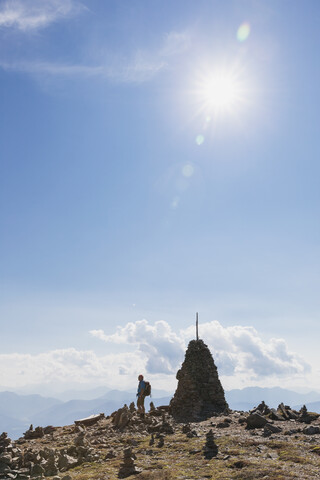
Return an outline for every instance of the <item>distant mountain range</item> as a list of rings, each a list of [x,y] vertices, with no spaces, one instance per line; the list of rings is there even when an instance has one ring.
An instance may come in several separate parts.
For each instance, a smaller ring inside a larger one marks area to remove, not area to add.
[[[226,399],[230,407],[235,410],[240,410],[247,411],[253,408],[263,401],[270,407],[277,407],[281,402],[292,407],[299,405],[308,404],[320,401],[320,392],[311,392],[303,394],[277,387],[272,388],[250,387],[242,389],[236,389],[225,392]]]
[[[110,414],[125,404],[129,404],[136,399],[134,392],[105,389],[106,393],[96,398],[91,398],[92,393],[83,391],[81,399],[71,399],[65,402],[60,399],[43,397],[39,395],[21,395],[11,392],[0,392],[0,433],[5,430],[12,439],[17,439],[29,428],[30,424],[44,426],[50,425],[59,426],[71,424],[76,420],[93,414],[100,413]],[[320,393],[312,392],[304,394],[280,388],[271,388],[249,387],[241,390],[226,391],[226,398],[229,405],[233,410],[242,410],[247,411],[255,407],[263,400],[271,407],[275,407],[282,402],[295,408],[300,408],[304,403],[309,411],[320,412]],[[146,398],[146,407],[149,407],[150,399],[156,406],[169,404],[171,397],[167,392],[154,390],[152,399]],[[101,389],[96,393],[101,393]]]
[[[17,439],[29,428],[30,424],[37,426],[45,426],[49,425],[60,426],[71,424],[76,420],[98,413],[104,413],[108,415],[122,406],[136,400],[136,396],[134,392],[121,391],[117,390],[109,390],[102,396],[88,400],[79,399],[69,400],[64,402],[54,398],[48,398],[37,395],[21,395],[11,392],[0,392],[0,433],[6,431],[11,439]],[[156,396],[160,392],[155,391],[152,398],[147,397],[145,404],[148,409],[151,400],[157,406],[169,403],[171,396],[162,397]]]

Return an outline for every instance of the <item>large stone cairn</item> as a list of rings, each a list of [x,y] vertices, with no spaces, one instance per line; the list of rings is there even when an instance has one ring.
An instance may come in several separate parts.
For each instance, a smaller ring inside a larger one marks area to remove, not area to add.
[[[171,412],[174,418],[178,421],[186,422],[199,421],[220,413],[228,411],[228,405],[225,399],[224,391],[219,379],[217,369],[209,349],[202,340],[191,340],[186,351],[185,359],[180,370],[177,373],[176,377],[178,381],[178,385],[175,393],[170,403]]]

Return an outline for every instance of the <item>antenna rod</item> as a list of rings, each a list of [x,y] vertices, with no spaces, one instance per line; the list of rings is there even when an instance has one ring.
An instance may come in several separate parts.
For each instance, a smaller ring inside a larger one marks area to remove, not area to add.
[[[198,311],[196,314],[196,338],[197,342],[199,340],[198,331]]]

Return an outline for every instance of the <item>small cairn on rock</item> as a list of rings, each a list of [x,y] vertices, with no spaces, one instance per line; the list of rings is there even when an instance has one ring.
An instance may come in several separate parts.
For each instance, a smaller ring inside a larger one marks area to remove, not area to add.
[[[112,421],[114,425],[114,427],[119,429],[121,430],[125,428],[130,422],[134,413],[130,411],[126,404],[121,408],[119,409],[111,415],[112,417]]]
[[[48,453],[48,457],[47,461],[45,465],[45,472],[47,476],[53,476],[58,474],[58,469],[55,454],[55,450],[51,449],[50,449]]]
[[[74,439],[74,443],[76,447],[81,447],[85,446],[87,442],[86,441],[86,434],[85,430],[81,427],[78,427],[81,429],[78,434],[76,438]]]
[[[160,426],[160,431],[161,433],[170,434],[174,434],[174,430],[172,426],[169,422],[166,416],[165,412],[163,412],[162,417],[162,422]]]
[[[182,433],[187,434],[191,431],[191,427],[189,423],[187,423],[183,425],[182,428]]]
[[[23,434],[25,439],[33,439],[42,438],[44,435],[44,431],[42,427],[39,427],[39,426],[34,429],[32,424],[31,424],[28,430]]]
[[[299,422],[302,423],[310,424],[310,423],[315,420],[319,417],[319,413],[309,412],[308,411],[305,405],[303,405],[299,412],[298,419]]]
[[[135,465],[134,461],[136,458],[135,454],[132,453],[132,448],[128,447],[124,449],[124,455],[123,462],[120,466],[119,472],[118,473],[118,477],[121,478],[125,478],[131,475],[139,474],[141,471],[141,469],[137,469]]]
[[[214,435],[212,429],[206,434],[206,442],[203,450],[204,452],[204,457],[209,460],[216,456],[218,452],[218,446],[215,444],[214,439]]]
[[[8,437],[6,432],[3,432],[0,436],[0,475],[2,479],[2,473],[4,476],[10,472],[11,470],[10,466],[12,462],[12,455],[10,446],[11,444],[11,439],[9,438]],[[10,477],[5,477],[8,478]]]
[[[196,431],[197,430],[191,430],[191,426],[188,422],[187,424],[183,425],[182,429],[182,433],[187,434],[185,435],[189,438],[197,437],[198,435]]]
[[[277,410],[277,415],[281,417],[285,420],[289,420],[293,419],[295,420],[297,419],[299,415],[297,411],[292,410],[290,406],[286,405],[283,404],[285,403],[280,403]]]
[[[269,407],[268,406],[263,400],[257,407],[252,410],[251,409],[251,413],[260,413],[262,415],[269,415],[271,411]]]
[[[157,445],[158,448],[162,448],[164,445],[164,440],[165,436],[164,435],[160,433],[159,435],[158,433],[157,439],[158,437],[159,441]]]
[[[225,398],[224,391],[219,379],[217,369],[209,349],[205,343],[199,339],[197,334],[197,339],[190,341],[185,355],[185,359],[180,370],[177,373],[176,377],[178,381],[178,385],[175,393],[170,403],[170,409],[172,414],[176,421],[185,422],[197,422],[211,417],[216,414],[224,413],[228,413],[229,409]]]

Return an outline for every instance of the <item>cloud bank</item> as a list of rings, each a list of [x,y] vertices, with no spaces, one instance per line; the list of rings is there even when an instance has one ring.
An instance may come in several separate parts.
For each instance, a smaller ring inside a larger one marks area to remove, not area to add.
[[[119,386],[123,382],[119,376],[123,375],[136,373],[134,369],[138,370],[143,368],[143,362],[136,353],[108,354],[103,356],[99,356],[92,351],[80,351],[72,348],[51,351],[33,355],[16,353],[12,354],[0,354],[0,385],[8,387],[19,387],[32,384],[56,384],[64,384],[68,387],[69,384],[86,384],[90,385],[94,384],[115,385]]]
[[[135,345],[139,353],[140,357],[145,359],[145,368],[148,373],[154,374],[159,373],[170,374],[174,374],[183,358],[185,347],[185,342],[177,334],[173,332],[169,324],[163,321],[158,321],[152,326],[145,319],[134,323],[129,323],[123,327],[118,327],[116,333],[108,336],[101,330],[91,330],[91,335],[104,341],[119,344],[131,344]]]
[[[16,353],[0,355],[0,386],[15,387],[39,383],[64,384],[68,387],[71,382],[84,385],[105,385],[109,387],[126,389],[135,386],[138,373],[145,373],[157,388],[175,389],[175,375],[183,360],[186,347],[190,339],[194,338],[194,326],[176,332],[166,321],[159,321],[152,325],[145,319],[117,327],[115,333],[108,335],[102,330],[91,330],[90,334],[92,338],[105,342],[112,347],[105,355],[98,355],[93,350],[81,351],[72,348],[56,350],[33,355]],[[305,379],[311,368],[301,357],[289,350],[285,340],[278,338],[264,340],[252,326],[237,326],[223,327],[217,320],[200,325],[200,335],[211,350],[223,384],[227,383],[229,389],[256,384],[272,386],[301,378]],[[118,345],[122,345],[118,352],[114,347]],[[116,353],[109,353],[115,349]]]
[[[310,371],[310,366],[299,356],[289,351],[286,342],[282,339],[273,338],[265,342],[253,327],[241,326],[224,327],[217,321],[212,321],[201,325],[201,336],[209,346],[221,375],[229,376],[242,375],[255,379],[273,376],[299,375]],[[148,373],[175,373],[179,365],[183,360],[185,350],[189,339],[194,337],[194,327],[190,327],[177,333],[173,332],[169,324],[163,321],[157,322],[152,326],[145,319],[134,323],[129,323],[123,327],[118,327],[116,333],[112,335],[105,335],[102,330],[92,330],[90,334],[106,342],[129,344],[134,344],[139,352],[146,360],[145,366]]]

